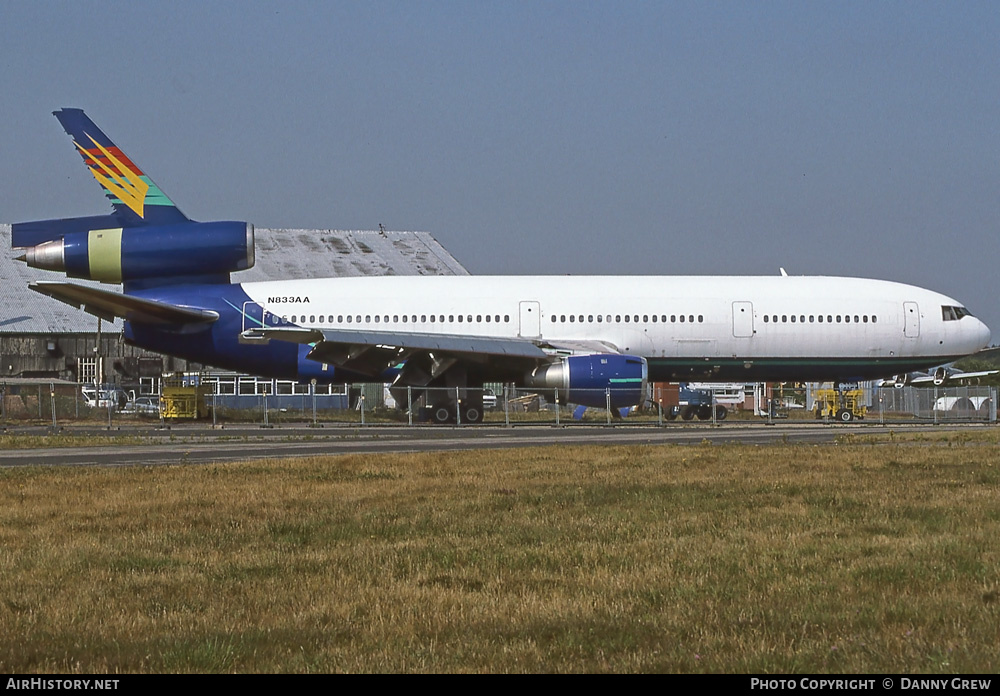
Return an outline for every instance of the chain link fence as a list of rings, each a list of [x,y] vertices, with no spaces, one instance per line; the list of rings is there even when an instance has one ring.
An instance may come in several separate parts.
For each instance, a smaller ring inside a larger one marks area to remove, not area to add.
[[[343,386],[303,385],[251,378],[245,385],[210,379],[203,380],[204,409],[175,420],[164,418],[164,397],[159,394],[136,394],[111,386],[100,387],[42,380],[0,381],[0,422],[5,425],[40,424],[56,427],[75,423],[114,426],[130,424],[162,424],[190,420],[221,426],[233,424],[334,426],[338,424],[415,426],[429,424],[505,426],[526,425],[643,425],[660,426],[789,420],[858,421],[868,423],[995,423],[997,419],[997,389],[987,386],[875,388],[865,387],[840,393],[808,386],[766,390],[747,388],[744,402],[734,399],[732,388],[701,390],[698,402],[671,403],[649,400],[642,407],[619,407],[613,390],[573,390],[569,396],[586,404],[568,402],[560,390],[519,389],[510,384],[489,384],[480,390],[457,387],[392,389],[380,383]]]
[[[988,386],[959,386],[949,387],[916,388],[912,387],[878,389],[873,399],[875,412],[881,420],[914,419],[925,422],[986,422],[995,423],[997,419],[996,399],[996,389]]]

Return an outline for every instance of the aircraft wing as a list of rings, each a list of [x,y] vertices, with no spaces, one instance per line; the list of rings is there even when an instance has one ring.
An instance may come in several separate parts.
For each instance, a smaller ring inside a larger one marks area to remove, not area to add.
[[[304,344],[317,344],[321,342],[351,346],[377,346],[415,350],[434,350],[455,353],[470,353],[538,359],[547,359],[561,353],[600,353],[619,354],[618,348],[605,341],[552,340],[536,341],[530,339],[481,337],[458,335],[316,329],[298,327],[250,328],[242,336],[249,341],[274,339]]]
[[[320,329],[309,329],[296,327],[251,328],[243,333],[244,338],[251,340],[269,339],[282,340],[305,344],[315,344],[314,351],[318,360],[324,353],[337,353],[346,349],[380,348],[407,351],[437,351],[454,354],[477,354],[516,357],[531,359],[546,359],[549,355],[533,342],[526,339],[516,339],[438,334]]]
[[[311,329],[296,327],[250,328],[240,336],[246,342],[265,340],[280,340],[313,346],[308,356],[312,360],[331,364],[363,374],[380,375],[387,368],[420,355],[424,355],[439,363],[446,360],[524,368],[530,368],[542,362],[549,362],[553,356],[531,339],[482,337],[440,334],[340,330],[332,329]],[[613,352],[605,348],[602,352]]]
[[[989,376],[1000,372],[1000,370],[989,370],[987,371],[965,372],[950,372],[944,378],[943,383],[948,383]],[[943,382],[933,374],[925,375],[913,376],[907,379],[906,384],[913,385],[932,383],[938,380],[939,384]]]
[[[93,315],[109,321],[119,318],[146,323],[155,324],[211,323],[219,318],[218,313],[211,310],[183,307],[167,303],[134,297],[115,292],[58,281],[37,281],[29,284],[30,289],[86,311]]]

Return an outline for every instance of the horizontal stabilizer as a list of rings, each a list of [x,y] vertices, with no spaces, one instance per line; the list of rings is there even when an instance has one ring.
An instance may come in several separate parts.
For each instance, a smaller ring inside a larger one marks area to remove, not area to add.
[[[216,311],[177,306],[167,303],[124,295],[115,292],[58,281],[40,281],[29,284],[30,289],[86,311],[93,315],[109,321],[119,318],[150,324],[201,324],[215,322],[219,316]]]

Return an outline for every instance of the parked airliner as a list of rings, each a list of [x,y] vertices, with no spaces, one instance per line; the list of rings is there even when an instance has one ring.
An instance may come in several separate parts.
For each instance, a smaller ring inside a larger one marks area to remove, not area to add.
[[[858,278],[777,276],[769,277],[526,276],[522,277],[371,277],[231,283],[230,275],[254,264],[253,226],[243,222],[195,222],[190,220],[79,108],[54,112],[114,207],[111,215],[17,223],[11,238],[27,264],[77,277],[123,284],[123,294],[54,280],[32,283],[31,288],[103,318],[123,317],[128,343],[193,361],[262,376],[321,382],[390,381],[401,404],[407,391],[428,407],[436,421],[478,422],[482,417],[481,387],[485,381],[509,381],[528,388],[557,390],[564,401],[593,406],[627,406],[643,402],[648,381],[856,380],[882,378],[941,365],[984,348],[990,341],[989,329],[956,300],[930,290],[893,282]]]

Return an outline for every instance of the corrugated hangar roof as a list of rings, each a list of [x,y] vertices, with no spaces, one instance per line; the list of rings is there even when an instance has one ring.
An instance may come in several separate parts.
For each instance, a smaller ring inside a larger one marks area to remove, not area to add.
[[[302,229],[259,229],[255,231],[256,242],[255,246],[256,262],[253,268],[233,275],[234,282],[331,277],[398,275],[468,275],[466,269],[443,248],[431,235],[425,232],[308,230]]]
[[[255,228],[255,267],[232,275],[233,282],[331,277],[397,275],[468,275],[467,270],[428,233],[405,231],[353,231]],[[83,311],[29,290],[28,283],[38,280],[62,280],[65,275],[31,268],[15,259],[10,244],[11,228],[9,224],[0,224],[0,290],[3,300],[0,304],[0,331],[20,333],[96,332],[97,319]],[[109,289],[111,285],[71,278],[71,282]],[[104,323],[104,331],[120,330],[122,322],[116,321],[113,329]]]

